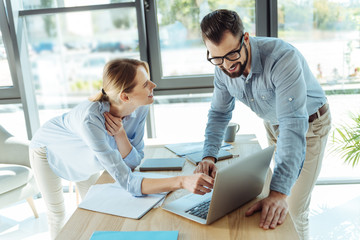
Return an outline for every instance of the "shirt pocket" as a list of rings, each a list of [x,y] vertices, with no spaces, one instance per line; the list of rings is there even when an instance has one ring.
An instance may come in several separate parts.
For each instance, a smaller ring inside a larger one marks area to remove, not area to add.
[[[259,90],[258,89],[256,99],[257,97],[257,101],[260,105],[260,106],[264,113],[265,115],[268,111],[272,111],[274,109],[275,105],[275,92],[272,90]]]
[[[245,93],[241,90],[239,90],[235,88],[233,88],[229,89],[229,91],[230,95],[234,97],[238,100],[244,103],[245,103],[244,94]]]

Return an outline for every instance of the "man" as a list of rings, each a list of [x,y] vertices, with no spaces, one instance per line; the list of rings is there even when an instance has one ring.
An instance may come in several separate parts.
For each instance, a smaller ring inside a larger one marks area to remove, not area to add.
[[[225,10],[217,10],[205,16],[201,23],[201,28],[203,40],[207,48],[207,58],[212,64],[216,65],[214,83],[214,91],[206,129],[203,159],[196,168],[195,172],[202,172],[214,177],[216,173],[216,157],[223,138],[225,129],[232,116],[236,98],[248,106],[260,117],[264,119],[264,123],[270,144],[277,144],[277,149],[275,153],[275,166],[270,186],[270,192],[268,197],[250,207],[246,213],[247,217],[257,211],[261,211],[260,227],[264,229],[274,228],[283,223],[289,210],[301,239],[308,239],[308,215],[311,193],[320,171],[323,156],[331,121],[329,107],[324,92],[307,65],[306,61],[299,51],[289,44],[277,38],[251,37],[244,30],[242,22],[236,12]]]

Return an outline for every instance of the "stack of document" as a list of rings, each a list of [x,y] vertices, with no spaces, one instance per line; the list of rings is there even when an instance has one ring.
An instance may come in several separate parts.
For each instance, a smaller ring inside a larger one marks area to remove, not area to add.
[[[164,146],[179,156],[183,156],[198,152],[202,152],[203,150],[203,148],[204,142],[188,142],[190,143],[186,143],[168,144]],[[221,148],[224,149],[231,149],[232,147],[232,145],[228,143],[224,142],[223,141]]]
[[[202,160],[203,152],[203,148],[204,142],[192,142],[188,143],[168,144],[164,146],[179,156],[186,157],[189,161],[195,165],[196,165]],[[218,160],[222,160],[227,159],[233,157],[233,155],[229,152],[228,152],[223,149],[231,149],[232,145],[228,143],[224,142],[223,142],[219,151],[218,156]]]

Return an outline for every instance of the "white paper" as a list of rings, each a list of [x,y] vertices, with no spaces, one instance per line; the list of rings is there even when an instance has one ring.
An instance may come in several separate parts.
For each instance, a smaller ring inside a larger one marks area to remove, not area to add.
[[[139,219],[158,203],[165,198],[167,193],[155,194],[151,194],[141,197],[135,197],[128,192],[124,189],[117,183],[110,183],[108,184],[99,184],[91,186],[87,194],[84,199],[79,205],[80,208],[86,209],[90,210],[128,218]],[[171,177],[165,175],[146,173],[147,174],[135,173],[147,177],[158,178]]]

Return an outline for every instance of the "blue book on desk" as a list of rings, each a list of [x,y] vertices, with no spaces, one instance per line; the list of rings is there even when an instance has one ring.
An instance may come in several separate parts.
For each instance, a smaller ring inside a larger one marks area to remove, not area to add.
[[[179,170],[181,171],[183,167],[185,162],[185,158],[148,158],[143,160],[142,164],[139,166],[139,170],[142,171],[158,171],[175,170]]]
[[[177,240],[178,238],[178,231],[95,231],[92,235],[90,239],[91,240],[141,240],[145,239],[158,240]]]

